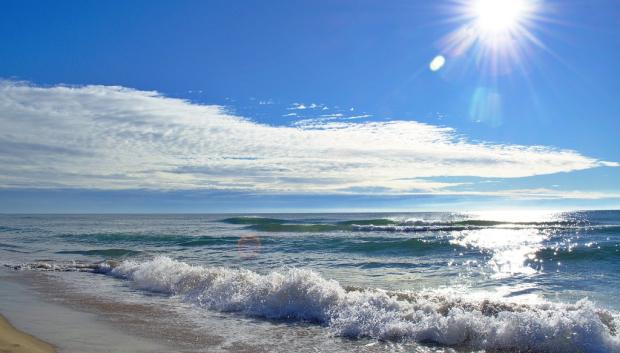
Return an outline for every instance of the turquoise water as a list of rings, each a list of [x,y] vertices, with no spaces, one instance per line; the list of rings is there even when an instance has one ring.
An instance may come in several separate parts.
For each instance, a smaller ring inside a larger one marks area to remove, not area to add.
[[[31,264],[43,261],[71,271],[73,261],[92,263],[112,259],[120,262],[87,274],[90,287],[110,280],[144,294],[144,302],[148,304],[148,293],[162,293],[189,303],[197,310],[235,313],[242,316],[313,323],[340,337],[419,342],[477,349],[503,349],[539,351],[612,351],[619,347],[615,326],[619,321],[620,304],[615,298],[620,292],[620,211],[586,211],[565,213],[537,212],[350,214],[189,215],[0,215],[0,252],[3,262],[8,265]],[[507,329],[512,321],[524,327]],[[487,313],[489,301],[494,309]]]

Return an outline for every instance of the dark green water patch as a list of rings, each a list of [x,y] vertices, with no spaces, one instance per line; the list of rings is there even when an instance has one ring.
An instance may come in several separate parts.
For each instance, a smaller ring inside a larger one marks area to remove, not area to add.
[[[194,247],[216,245],[228,245],[233,244],[238,242],[239,238],[237,237],[194,237],[196,238],[186,241],[181,242],[177,245],[189,247]]]
[[[64,239],[70,239],[71,241],[91,243],[135,243],[158,244],[164,245],[177,242],[181,240],[189,239],[191,237],[184,236],[160,234],[138,233],[126,233],[91,233],[61,234],[56,237]]]
[[[266,232],[316,232],[314,233],[325,232],[352,230],[351,226],[344,225],[328,224],[255,224],[247,227],[247,229]]]
[[[366,220],[356,220],[339,222],[338,224],[341,225],[373,225],[377,226],[392,225],[398,225],[399,223],[395,221],[388,219],[370,219]]]
[[[381,252],[391,253],[414,254],[421,254],[443,250],[448,250],[453,247],[450,243],[443,241],[432,241],[421,239],[411,238],[413,239],[399,240],[368,241],[352,243],[345,246],[344,251],[372,253]]]
[[[138,255],[141,251],[132,250],[128,249],[96,249],[92,250],[73,250],[59,251],[55,253],[60,254],[72,254],[90,256],[97,256],[109,258],[119,258]]]
[[[273,224],[281,224],[286,222],[285,220],[272,218],[254,217],[233,217],[231,218],[227,218],[220,221],[231,224],[250,225]]]
[[[620,248],[617,243],[612,245],[603,245],[599,246],[595,245],[589,247],[585,246],[578,246],[571,249],[560,249],[546,248],[541,250],[536,253],[536,257],[545,261],[552,261],[550,262],[561,261],[567,262],[574,261],[582,261],[615,260],[620,260]]]
[[[21,247],[16,245],[3,243],[0,243],[0,247],[7,248],[21,248]]]

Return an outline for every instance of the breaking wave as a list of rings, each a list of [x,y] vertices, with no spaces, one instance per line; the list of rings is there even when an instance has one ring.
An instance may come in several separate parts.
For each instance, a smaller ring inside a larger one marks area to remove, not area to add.
[[[234,312],[250,316],[272,319],[313,322],[329,328],[334,334],[352,338],[367,337],[383,340],[430,342],[443,345],[487,350],[560,353],[575,352],[620,352],[620,338],[617,331],[620,320],[618,314],[597,308],[591,301],[582,300],[574,304],[546,303],[532,305],[410,292],[390,292],[378,289],[345,289],[338,282],[324,278],[314,271],[305,269],[291,269],[263,274],[241,269],[194,266],[165,257],[159,257],[146,261],[105,262],[93,267],[93,271],[127,280],[137,289],[177,296],[199,307],[226,312]]]

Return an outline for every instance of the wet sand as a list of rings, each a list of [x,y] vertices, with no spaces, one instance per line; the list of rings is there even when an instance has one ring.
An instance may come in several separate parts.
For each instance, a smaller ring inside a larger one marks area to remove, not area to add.
[[[8,352],[13,353],[29,352],[40,353],[54,352],[73,353],[107,353],[111,352],[140,353],[187,352],[192,350],[180,349],[167,345],[166,338],[156,341],[137,334],[113,321],[103,320],[107,315],[99,316],[95,313],[80,310],[74,305],[67,306],[65,300],[38,290],[52,282],[40,273],[30,277],[28,273],[13,273],[0,270],[0,312],[16,327],[40,339],[52,344],[54,349],[50,351],[42,351],[29,349],[21,350],[14,350],[16,342],[5,345],[3,340],[0,346],[0,353]],[[66,300],[75,300],[75,296]],[[15,336],[9,335],[10,340]]]
[[[56,352],[55,348],[51,345],[35,337],[16,329],[0,314],[0,352],[5,353],[52,353]]]

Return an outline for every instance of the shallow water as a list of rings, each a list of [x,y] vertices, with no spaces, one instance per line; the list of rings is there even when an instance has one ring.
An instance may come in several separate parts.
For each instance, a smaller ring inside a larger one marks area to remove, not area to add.
[[[60,353],[106,353],[110,352],[139,353],[156,353],[172,352],[171,347],[116,330],[111,326],[97,320],[95,315],[70,309],[48,300],[40,293],[32,292],[32,288],[14,274],[0,268],[0,312],[9,319],[12,324],[18,328],[54,344]]]
[[[291,336],[304,347],[336,352],[365,349],[428,350],[452,347],[458,350],[506,349],[516,351],[620,351],[616,327],[619,323],[620,304],[615,298],[620,288],[620,211],[589,211],[566,213],[541,212],[354,214],[186,215],[0,215],[0,252],[5,265],[31,264],[42,260],[63,270],[75,270],[72,261],[93,263],[108,259],[120,261],[120,266],[98,266],[93,273],[71,272],[53,273],[56,280],[69,283],[76,292],[151,305],[163,299],[198,327],[211,327],[218,323],[264,348]],[[227,319],[244,324],[224,325]],[[281,328],[277,336],[270,324]],[[218,344],[219,349],[226,350],[224,342]]]

